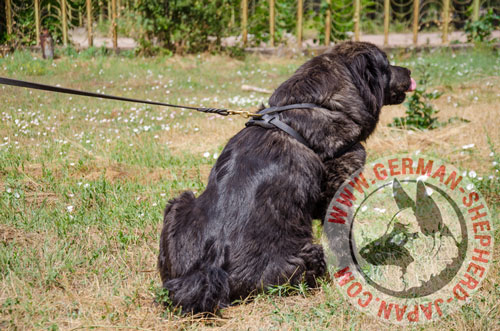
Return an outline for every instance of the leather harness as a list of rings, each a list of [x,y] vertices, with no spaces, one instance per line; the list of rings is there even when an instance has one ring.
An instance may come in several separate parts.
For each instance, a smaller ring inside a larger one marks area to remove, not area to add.
[[[287,110],[296,109],[306,109],[317,108],[326,109],[315,104],[309,103],[301,103],[299,104],[294,104],[283,106],[266,108],[259,111],[258,110],[257,114],[263,115],[259,117],[254,117],[245,124],[247,127],[256,125],[268,129],[277,128],[285,132],[294,138],[307,147],[310,148],[306,141],[298,132],[288,125],[283,122],[279,119],[279,113]]]

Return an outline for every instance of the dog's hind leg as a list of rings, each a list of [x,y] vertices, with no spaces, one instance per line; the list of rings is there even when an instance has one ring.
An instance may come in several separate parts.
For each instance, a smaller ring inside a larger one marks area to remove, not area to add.
[[[181,306],[184,313],[191,312],[195,314],[204,312],[215,313],[218,309],[227,307],[230,303],[229,298],[230,290],[228,273],[226,272],[229,255],[229,251],[228,247],[223,248],[223,254],[213,240],[208,240],[204,248],[205,253],[183,276],[166,281],[163,285],[168,290],[174,305]],[[224,255],[222,265],[218,265],[221,256]]]
[[[287,258],[281,258],[277,261],[270,262],[263,275],[262,280],[264,287],[271,285],[277,285],[285,283],[289,283],[294,285],[298,284],[303,280],[312,288],[317,286],[316,279],[324,274],[326,270],[326,264],[323,249],[320,245],[316,245],[311,243],[307,243],[303,247],[296,255],[290,256]]]
[[[305,275],[305,280],[309,287],[317,287],[316,278],[320,277],[325,274],[326,268],[326,264],[325,260],[324,253],[322,246],[317,244],[307,243],[302,249],[299,255],[300,258],[304,260],[306,268]]]
[[[160,253],[158,259],[158,266],[164,288],[168,290],[174,305],[182,307],[183,312],[214,312],[218,309],[229,305],[229,278],[226,270],[229,259],[229,248],[213,239],[205,238],[203,234],[204,214],[196,205],[196,198],[192,192],[186,191],[176,198],[169,201],[165,210],[163,229],[160,240]]]
[[[190,209],[195,199],[194,194],[190,191],[185,191],[179,196],[170,200],[167,204],[164,212],[163,227],[160,238],[158,262],[158,267],[162,281],[164,282],[172,277],[170,275],[177,273],[172,268],[172,260],[176,258],[169,251],[175,252],[174,238],[178,227],[183,226],[184,220],[183,216],[178,214],[179,211]]]

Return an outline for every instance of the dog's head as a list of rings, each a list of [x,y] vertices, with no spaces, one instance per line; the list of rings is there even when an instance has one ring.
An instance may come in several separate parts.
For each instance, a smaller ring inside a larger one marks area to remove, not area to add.
[[[357,129],[352,127],[353,132],[360,128],[360,132],[357,137],[361,140],[366,139],[374,130],[379,118],[380,111],[383,105],[398,104],[404,101],[406,92],[414,90],[416,86],[415,81],[411,78],[409,69],[390,65],[385,53],[376,46],[365,42],[346,42],[336,45],[326,53],[315,57],[305,63],[296,71],[294,75],[278,87],[269,100],[270,106],[282,106],[300,103],[311,103],[336,112],[332,116],[332,123],[348,123],[339,119],[339,113],[348,118],[357,125]],[[308,129],[304,126],[303,131]]]
[[[376,46],[372,44],[364,42],[346,42],[334,47],[330,53],[340,56],[348,69],[354,84],[358,89],[362,97],[371,108],[379,109],[384,105],[401,104],[405,98],[405,93],[415,90],[416,84],[411,75],[411,71],[402,67],[390,65],[385,53]]]
[[[339,102],[343,108],[356,103],[360,96],[367,111],[377,118],[382,105],[398,104],[404,101],[406,92],[415,90],[416,82],[410,77],[411,71],[405,68],[390,65],[385,53],[373,44],[365,42],[344,42],[335,46],[328,52],[310,60],[300,67],[294,75],[280,86],[271,97],[269,101],[271,106],[278,106],[296,103],[314,103],[330,109],[338,108]]]

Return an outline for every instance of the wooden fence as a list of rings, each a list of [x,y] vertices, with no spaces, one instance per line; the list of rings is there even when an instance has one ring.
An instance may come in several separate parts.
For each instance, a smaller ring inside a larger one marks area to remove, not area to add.
[[[448,43],[448,36],[450,29],[450,23],[456,20],[478,20],[481,6],[486,8],[492,6],[492,0],[352,0],[315,0],[307,3],[326,3],[326,9],[318,14],[324,15],[323,43],[329,45],[331,41],[336,39],[335,33],[336,29],[342,28],[342,24],[348,24],[352,31],[354,40],[360,40],[363,23],[374,22],[383,26],[384,44],[388,45],[391,26],[395,21],[406,24],[406,29],[413,32],[413,43],[417,45],[419,30],[427,25],[432,24],[436,30],[440,30],[442,34],[442,44]],[[72,8],[68,0],[58,0],[59,6],[56,10],[49,8],[44,11],[50,15],[58,16],[62,33],[62,41],[64,45],[68,45],[68,16],[70,20],[76,12],[80,15],[79,20],[81,26],[83,24],[82,11]],[[117,21],[119,17],[120,0],[107,0],[108,8],[108,17],[111,22],[111,29],[113,48],[117,49]],[[249,5],[248,0],[241,0],[241,18],[240,25],[242,43],[247,46],[249,38]],[[304,18],[304,0],[296,0],[296,36],[298,47],[302,47],[303,42]],[[268,2],[269,18],[269,46],[275,46],[275,21],[278,13],[274,0],[260,0]],[[93,46],[93,18],[97,16],[92,5],[92,0],[85,0],[86,22],[89,45]],[[13,0],[5,0],[5,20],[6,30],[9,35],[13,34],[14,17]],[[35,18],[36,42],[40,45],[41,15],[40,0],[33,0]],[[93,0],[99,3],[100,11],[98,16],[101,23],[103,0]]]

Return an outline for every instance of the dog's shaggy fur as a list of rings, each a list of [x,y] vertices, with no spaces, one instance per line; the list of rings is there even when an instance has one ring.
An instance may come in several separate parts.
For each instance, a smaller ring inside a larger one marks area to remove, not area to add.
[[[315,103],[319,108],[291,110],[281,113],[280,118],[304,137],[310,149],[283,131],[255,126],[244,128],[229,141],[211,172],[206,190],[197,199],[189,190],[170,201],[165,210],[158,264],[164,288],[168,289],[174,304],[181,305],[185,312],[212,312],[267,286],[286,282],[297,283],[304,279],[311,286],[315,286],[315,278],[322,275],[326,269],[322,247],[312,243],[312,219],[323,219],[329,202],[336,190],[348,176],[365,164],[365,152],[360,143],[374,131],[382,105],[402,103],[411,83],[409,70],[390,65],[384,53],[371,43],[347,42],[333,47],[329,52],[314,58],[302,65],[292,77],[279,86],[269,100],[270,106],[281,106],[299,103]]]

